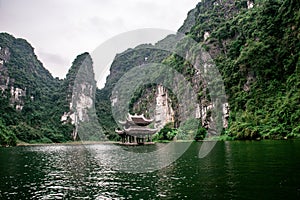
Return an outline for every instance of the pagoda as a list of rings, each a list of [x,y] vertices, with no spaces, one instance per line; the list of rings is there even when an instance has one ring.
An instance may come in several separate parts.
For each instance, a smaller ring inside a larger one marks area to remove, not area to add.
[[[145,118],[143,114],[141,115],[132,115],[128,113],[128,116],[127,116],[125,121],[119,121],[119,123],[123,126],[123,130],[116,130],[116,132],[121,138],[121,142],[124,144],[134,145],[141,144],[147,144],[152,143],[152,135],[157,132],[157,129],[152,129],[147,126],[154,121],[152,120],[154,119],[149,119]]]

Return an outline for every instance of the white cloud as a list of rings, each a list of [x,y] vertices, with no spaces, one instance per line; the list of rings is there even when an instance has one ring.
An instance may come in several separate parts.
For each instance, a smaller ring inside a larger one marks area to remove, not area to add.
[[[182,24],[186,16],[188,11],[194,8],[199,0],[100,0],[88,0],[84,1],[60,0],[45,1],[35,0],[26,0],[22,1],[14,0],[0,0],[0,32],[8,32],[15,36],[27,39],[34,47],[39,58],[53,75],[64,78],[72,62],[78,54],[88,51],[91,52],[101,43],[117,34],[140,28],[161,28],[176,31]]]

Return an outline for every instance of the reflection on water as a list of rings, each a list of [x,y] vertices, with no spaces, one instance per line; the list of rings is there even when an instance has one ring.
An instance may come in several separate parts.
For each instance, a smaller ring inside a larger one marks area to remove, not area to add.
[[[185,154],[179,159],[170,165],[159,170],[149,173],[127,173],[116,170],[115,161],[120,159],[116,149],[121,148],[111,144],[88,145],[86,146],[74,145],[34,146],[26,147],[0,148],[0,199],[254,199],[300,199],[300,141],[263,141],[259,142],[219,142],[208,156],[202,159],[197,158],[201,143],[193,143]],[[161,146],[124,147],[129,151],[142,153],[154,151]],[[98,154],[95,158],[95,151]]]
[[[96,145],[90,145],[86,146],[88,151],[92,154],[94,158],[100,162],[100,165],[106,165],[111,167],[115,170],[133,173],[141,173],[152,172],[158,169],[161,169],[168,166],[179,158],[190,146],[191,142],[186,142],[176,143],[172,142],[167,144],[162,144],[147,146],[134,146],[123,148],[120,146],[113,145],[107,146],[104,151],[102,146]]]

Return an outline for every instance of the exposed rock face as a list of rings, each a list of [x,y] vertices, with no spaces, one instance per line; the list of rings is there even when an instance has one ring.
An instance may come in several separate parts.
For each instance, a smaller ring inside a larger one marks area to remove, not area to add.
[[[79,123],[86,122],[90,121],[90,110],[93,108],[94,104],[95,88],[96,90],[95,85],[91,85],[87,80],[87,82],[83,81],[83,82],[77,85],[75,90],[73,90],[72,99],[71,103],[70,104],[70,117],[72,121],[71,122],[76,126],[74,131],[73,132],[73,139],[75,140],[77,137],[78,133],[78,129]]]
[[[245,91],[249,91],[250,89],[251,83],[255,82],[256,80],[253,72],[248,72],[246,79],[247,79],[246,83],[244,84],[243,89]]]
[[[93,86],[86,82],[79,84],[73,92],[70,104],[69,105],[70,110],[69,112],[65,112],[61,118],[61,121],[67,121],[68,117],[70,117],[71,121],[72,124],[76,124],[79,120],[82,121],[88,121],[89,119],[88,110],[92,108],[94,104],[94,90],[95,90],[94,86]]]
[[[5,63],[8,62],[8,61],[10,57],[10,53],[8,48],[4,48],[0,46],[0,89],[3,93],[8,87],[9,81],[8,71],[6,67],[5,68]]]
[[[85,123],[90,121],[91,117],[91,111],[94,110],[95,100],[96,81],[94,79],[94,73],[92,64],[92,60],[89,54],[85,53],[86,54],[79,55],[73,63],[73,65],[70,70],[67,76],[68,77],[66,81],[69,86],[69,93],[67,96],[69,103],[69,111],[64,113],[61,118],[61,121],[65,122],[69,119],[71,123],[75,125],[75,129],[73,131],[72,136],[75,141],[78,136],[78,129],[81,123]]]
[[[16,110],[21,111],[23,108],[26,95],[26,89],[27,88],[23,89],[16,87],[12,86],[14,85],[14,80],[10,80],[7,67],[5,66],[8,61],[9,63],[10,55],[11,55],[9,49],[10,48],[5,47],[5,48],[0,46],[0,89],[2,93],[10,87],[10,101],[9,101],[11,106],[15,107]]]
[[[24,105],[24,99],[26,96],[26,89],[24,90],[20,88],[15,88],[12,86],[11,85],[10,95],[11,93],[10,104],[16,108],[16,110],[21,111],[23,109]]]
[[[211,64],[212,59],[207,52],[203,52],[198,55],[195,59],[193,66],[195,70],[195,72],[192,78],[193,87],[194,91],[198,91],[198,100],[196,112],[196,118],[200,119],[203,127],[209,130],[213,130],[215,133],[216,125],[216,121],[212,114],[213,110],[218,109],[217,112],[221,112],[222,116],[222,127],[227,129],[228,125],[229,113],[230,112],[228,103],[224,102],[221,107],[217,107],[216,102],[213,102],[210,97],[212,91],[209,91],[209,84],[217,79],[218,75],[213,73],[218,73],[217,69],[215,72],[212,62]],[[213,91],[213,93],[217,93],[221,91]],[[188,54],[192,55],[192,53],[186,53]],[[217,101],[219,100],[214,100]]]
[[[248,0],[247,2],[247,6],[249,10],[250,9],[253,8],[254,4],[255,3],[251,0]]]
[[[4,48],[0,46],[0,65],[2,65],[9,60],[10,56],[10,53],[8,48],[6,47]]]
[[[152,86],[147,88],[147,87],[143,89],[143,91],[141,95],[134,104],[132,109],[131,112],[137,114],[144,114],[148,117],[154,119],[154,127],[158,129],[159,129],[163,128],[166,124],[171,122],[175,122],[175,114],[174,110],[172,106],[172,101],[169,95],[168,91],[163,85],[159,84],[157,85],[152,85]],[[118,101],[117,95],[115,94],[113,95],[112,95],[110,100],[112,105],[115,105]]]
[[[73,114],[71,115],[71,119],[74,121],[78,120],[83,121],[88,121],[89,119],[88,113],[88,109],[92,108],[94,104],[94,92],[95,88],[87,82],[80,83],[72,95],[72,101],[70,104],[70,109],[75,110]],[[77,117],[78,119],[75,118]]]
[[[216,80],[214,75],[211,71],[206,54],[202,54],[193,50],[198,48],[195,44],[192,48],[189,43],[177,43],[179,45],[169,45],[176,44],[176,36],[169,36],[157,45],[157,47],[165,47],[174,46],[180,48],[180,52],[186,53],[183,59],[179,59],[175,56],[166,54],[160,55],[158,61],[154,59],[152,50],[146,51],[141,48],[128,50],[116,57],[111,68],[111,73],[107,80],[106,86],[101,93],[102,98],[115,105],[123,99],[121,98],[115,98],[110,92],[114,85],[125,73],[134,67],[145,63],[158,62],[162,61],[171,65],[188,79],[197,95],[196,116],[200,123],[209,130],[219,127],[227,128],[230,109],[232,109],[232,123],[230,127],[232,131],[235,131],[235,125],[240,126],[238,122],[235,118],[240,116],[236,113],[243,113],[247,100],[244,94],[251,90],[254,82],[267,79],[266,85],[270,81],[268,77],[264,77],[262,72],[260,76],[258,72],[252,73],[248,65],[250,61],[256,58],[256,52],[252,57],[252,52],[262,49],[277,46],[281,41],[276,42],[277,34],[272,35],[272,40],[266,42],[257,36],[267,36],[264,26],[252,26],[252,22],[247,20],[240,20],[239,15],[243,19],[247,19],[249,13],[254,11],[263,16],[268,16],[263,18],[258,17],[256,22],[264,23],[269,21],[273,28],[281,33],[286,31],[275,27],[278,22],[284,18],[282,14],[278,15],[278,19],[271,23],[271,18],[263,12],[260,12],[254,4],[254,0],[245,0],[241,1],[229,0],[223,0],[205,1],[203,0],[190,12],[184,25],[180,28],[179,32],[183,33],[187,33],[201,45],[215,61],[219,70],[223,76],[225,82],[227,97],[225,94],[219,102],[215,100],[218,96],[218,91],[213,91],[210,86],[211,82],[218,84],[220,80]],[[151,85],[147,85],[143,90],[153,90],[141,95],[135,95],[130,101],[133,108],[133,113],[144,114],[156,119],[156,127],[161,127],[173,116],[167,99],[164,95],[163,88]],[[266,7],[266,11],[275,14],[285,10],[283,5],[280,10],[279,3],[277,5]],[[181,118],[180,106],[173,107],[175,114],[175,121],[183,122]],[[286,27],[289,31],[286,36],[295,31],[294,35],[297,35],[297,22]],[[296,55],[297,48],[294,44],[291,49],[296,49],[289,51],[283,51],[279,53],[286,52],[286,55]],[[110,113],[102,111],[101,115],[108,114],[110,117],[104,118],[103,123],[113,121]],[[253,62],[259,72],[265,71],[260,65],[261,61]],[[256,112],[253,104],[249,101],[252,108],[246,112],[247,116]],[[194,67],[190,67],[188,62],[182,60],[188,61],[192,59],[200,68]],[[294,66],[296,63],[296,57],[290,64],[290,72],[295,71]],[[101,104],[100,111],[111,107],[107,104]],[[265,55],[277,55],[276,59],[284,56],[275,53]],[[202,77],[210,73],[210,81]],[[265,95],[259,92],[252,99]],[[257,56],[262,58],[266,58],[261,51]],[[281,61],[278,65],[279,72],[284,74],[284,70],[280,70]],[[296,4],[294,0],[289,6],[294,8]],[[107,123],[107,130],[111,127],[113,123]],[[276,74],[277,69],[273,68],[272,73]],[[257,117],[261,118],[261,113],[257,112]],[[230,107],[226,101],[227,98],[231,104]],[[282,79],[283,80],[291,74],[287,74]],[[249,37],[253,42],[253,44],[249,43]],[[271,69],[266,64],[265,69]],[[257,31],[260,30],[257,34],[251,34]],[[249,28],[252,32],[245,31]],[[216,117],[222,121],[215,120]],[[247,46],[251,46],[247,51]],[[271,53],[274,49],[269,49]],[[258,130],[254,128],[254,133]],[[248,118],[251,123],[251,117]],[[284,5],[288,5],[287,1]],[[291,14],[290,18],[294,18]],[[103,98],[106,94],[107,98]],[[172,104],[176,104],[175,100]],[[218,113],[214,112],[216,109]],[[192,25],[196,22],[195,26]]]
[[[111,105],[113,106],[118,102],[117,93],[116,96],[111,96],[110,102],[111,100]]]
[[[228,128],[228,123],[230,111],[229,104],[227,103],[225,103],[221,106],[223,107],[222,114],[223,126],[224,128]]]
[[[171,101],[168,96],[168,93],[165,87],[161,85],[157,85],[156,98],[155,117],[155,127],[161,129],[159,128],[163,128],[163,126],[170,122],[174,122],[174,112],[172,106]]]
[[[210,37],[210,33],[206,31],[204,34],[204,41],[205,41]]]

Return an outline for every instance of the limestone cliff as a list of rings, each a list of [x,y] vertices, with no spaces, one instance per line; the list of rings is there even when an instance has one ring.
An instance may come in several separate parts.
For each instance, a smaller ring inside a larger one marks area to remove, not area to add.
[[[62,115],[61,120],[63,122],[67,122],[68,120],[75,125],[72,135],[73,140],[78,139],[78,129],[81,124],[91,121],[91,117],[93,117],[91,113],[94,109],[95,104],[95,100],[96,82],[94,78],[93,64],[90,56],[87,52],[78,56],[75,60],[67,75],[67,77],[64,81],[64,85],[68,85],[67,95],[66,98],[69,105],[68,111],[67,111]]]
[[[169,91],[163,85],[159,84],[155,84],[153,85],[144,87],[140,92],[140,94],[137,94],[137,97],[130,110],[130,112],[140,114],[144,114],[148,117],[154,119],[154,123],[153,125],[154,127],[159,129],[163,128],[166,124],[171,123],[175,124],[175,112],[173,107],[177,106],[176,105],[174,101],[172,104],[172,99],[170,98]]]
[[[155,122],[155,127],[159,129],[163,128],[166,124],[172,122],[174,123],[175,121],[175,115],[174,111],[172,107],[172,103],[167,90],[164,86],[160,85],[157,85],[156,99],[155,114],[155,118],[154,116]]]
[[[6,64],[9,60],[10,56],[9,50],[6,46],[6,48],[0,46],[0,88],[2,92],[2,93],[8,88],[9,82],[8,70],[7,69]]]
[[[0,124],[7,129],[4,137],[0,137],[0,144],[15,144],[16,138],[25,142],[61,142],[76,138],[93,139],[100,139],[101,135],[84,134],[85,132],[98,133],[103,131],[97,125],[97,116],[104,133],[108,135],[110,139],[118,139],[113,130],[117,127],[112,115],[111,106],[116,100],[111,93],[116,83],[131,69],[135,67],[146,66],[150,63],[157,63],[169,66],[183,76],[190,84],[196,96],[192,99],[197,105],[182,105],[170,90],[163,87],[158,83],[145,85],[133,93],[129,103],[130,111],[151,116],[156,119],[156,126],[160,127],[169,121],[174,122],[174,126],[179,127],[185,113],[180,113],[180,107],[184,106],[189,109],[194,109],[196,121],[208,130],[215,129],[216,125],[215,117],[222,119],[223,133],[235,139],[287,138],[299,136],[300,103],[299,99],[300,93],[299,67],[300,49],[299,35],[300,3],[296,0],[202,0],[197,5],[188,15],[183,25],[178,31],[186,36],[170,35],[155,44],[144,44],[117,55],[112,63],[105,87],[100,90],[96,89],[91,66],[92,62],[88,54],[80,55],[74,62],[66,78],[62,80],[53,77],[38,59],[34,52],[34,48],[24,39],[16,38],[6,33],[0,33]],[[218,95],[211,87],[221,81],[224,85],[226,96],[218,102],[214,98]],[[210,66],[212,60],[223,79],[217,79]],[[169,47],[180,51],[182,56],[163,50]],[[191,38],[196,44],[191,45],[183,40],[179,42],[180,38]],[[216,108],[222,111],[220,116],[213,112]],[[178,91],[185,91],[185,87],[174,88]],[[84,70],[80,71],[80,65],[84,65]],[[154,70],[153,75],[160,74]],[[81,136],[77,134],[83,129]],[[206,78],[209,73],[211,78]]]
[[[70,139],[69,124],[62,125],[59,120],[64,104],[61,98],[62,81],[52,76],[44,67],[35,54],[34,49],[26,40],[18,38],[6,33],[0,33],[0,117],[0,123],[6,127],[11,135],[6,141],[0,141],[1,144],[10,143],[15,143],[16,139],[26,142],[62,142]]]
[[[169,36],[155,44],[154,47],[161,47],[174,46],[182,52],[181,56],[168,53],[163,54],[159,57],[155,56],[153,49],[149,50],[135,48],[126,51],[117,56],[112,64],[105,88],[98,93],[99,101],[105,96],[109,96],[102,105],[109,109],[111,93],[114,84],[128,71],[144,62],[145,57],[149,58],[148,63],[153,62],[167,64],[182,74],[190,83],[197,96],[196,117],[202,126],[209,130],[215,129],[216,123],[214,119],[216,115],[214,109],[221,110],[221,115],[217,117],[222,119],[223,133],[227,133],[231,137],[242,139],[254,139],[262,137],[276,137],[280,135],[292,136],[298,133],[300,129],[297,123],[299,112],[291,112],[291,106],[296,109],[299,90],[292,86],[292,83],[298,86],[299,68],[299,15],[298,11],[300,7],[299,1],[229,0],[202,0],[188,14],[187,18],[179,31],[185,34],[187,38],[191,38],[198,44],[190,46],[187,42],[178,43],[176,34]],[[161,97],[153,84],[142,88],[143,92],[138,92],[132,96],[131,105],[131,112],[140,112],[155,117],[156,106],[156,100],[161,101]],[[220,101],[214,100],[217,91],[211,91],[210,85],[223,82],[226,94]],[[174,120],[178,126],[181,121],[181,117],[178,113],[179,107],[172,97],[170,102],[174,112]],[[100,111],[110,116],[103,120],[103,127],[107,124],[114,127],[114,123],[107,123],[114,120],[110,112]],[[209,66],[211,61],[223,79],[216,79]],[[158,113],[168,107],[157,106]],[[203,48],[199,53],[194,50]],[[170,109],[164,113],[172,113]],[[106,133],[111,133],[108,127]],[[206,78],[209,73],[211,78]],[[193,65],[186,61],[192,61]],[[98,118],[103,119],[101,114]],[[270,121],[270,116],[274,117]]]
[[[0,45],[0,85],[1,93],[4,94],[10,87],[10,90],[9,95],[10,97],[9,101],[11,106],[15,108],[16,110],[21,111],[23,108],[25,102],[26,92],[26,88],[22,89],[23,88],[15,87],[14,84],[15,80],[14,79],[10,79],[8,69],[6,65],[7,65],[10,59],[11,54],[8,47],[1,47]]]

